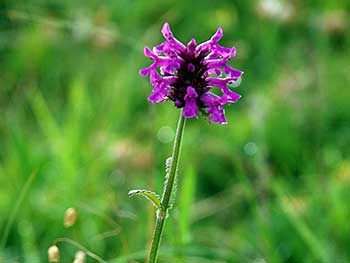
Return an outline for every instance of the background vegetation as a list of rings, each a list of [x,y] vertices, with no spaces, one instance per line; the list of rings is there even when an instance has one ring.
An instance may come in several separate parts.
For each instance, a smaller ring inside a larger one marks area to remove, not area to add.
[[[151,105],[146,99],[151,90],[150,83],[137,74],[139,69],[149,64],[143,53],[143,45],[152,46],[162,41],[160,30],[165,20],[170,23],[176,36],[185,43],[193,36],[200,42],[209,38],[220,25],[225,35],[221,42],[224,46],[237,46],[238,54],[231,64],[245,72],[241,86],[236,90],[244,96],[238,103],[226,109],[229,124],[225,126],[209,124],[204,119],[187,121],[180,165],[180,179],[176,205],[167,224],[166,234],[162,244],[160,262],[305,263],[350,263],[349,201],[350,197],[350,69],[349,4],[341,0],[328,1],[312,0],[211,1],[207,0],[133,1],[120,0],[106,1],[47,1],[43,0],[17,1],[5,0],[0,3],[0,245],[0,262],[47,262],[47,250],[56,237],[67,237],[77,241],[110,262],[144,262],[145,243],[149,242],[154,221],[154,208],[140,198],[128,198],[127,191],[136,187],[161,191],[164,172],[164,161],[171,154],[172,141],[178,113],[170,103]],[[66,229],[63,224],[64,212],[70,207],[76,207],[79,216],[75,226]],[[59,245],[62,262],[72,262],[76,248],[64,243]]]

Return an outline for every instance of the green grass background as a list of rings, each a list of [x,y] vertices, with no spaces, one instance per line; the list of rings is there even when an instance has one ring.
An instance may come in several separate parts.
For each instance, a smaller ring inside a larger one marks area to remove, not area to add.
[[[138,70],[151,62],[142,55],[144,45],[151,47],[163,41],[159,30],[166,20],[171,24],[174,34],[184,43],[195,37],[200,42],[207,40],[220,25],[224,28],[223,46],[237,46],[237,57],[230,63],[245,72],[237,92],[243,96],[237,104],[225,108],[229,124],[225,126],[210,124],[203,118],[187,121],[181,156],[177,202],[167,222],[159,262],[304,263],[350,263],[350,69],[349,4],[347,0],[272,1],[211,1],[207,0],[133,1],[120,0],[106,1],[51,1],[38,0],[22,1],[2,0],[0,7],[0,262],[47,262],[47,249],[57,237],[67,237],[73,239],[110,262],[145,262],[145,250],[150,240],[154,219],[154,208],[142,198],[127,198],[128,189],[145,188],[161,192],[164,175],[164,161],[170,155],[178,111],[169,102],[153,106],[146,99],[152,89],[149,82],[138,74]],[[63,227],[64,212],[70,207],[78,208],[79,218],[72,228]],[[61,262],[72,262],[77,248],[60,243]]]

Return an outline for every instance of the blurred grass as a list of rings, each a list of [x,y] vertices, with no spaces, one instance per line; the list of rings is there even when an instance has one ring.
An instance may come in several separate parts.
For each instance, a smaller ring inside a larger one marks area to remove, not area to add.
[[[127,191],[136,187],[161,191],[164,173],[164,162],[171,152],[171,143],[177,115],[170,103],[151,105],[145,100],[151,89],[147,81],[138,75],[138,70],[150,63],[143,57],[143,46],[153,46],[161,41],[160,29],[165,20],[170,23],[176,36],[184,43],[194,36],[199,42],[208,39],[220,24],[224,30],[223,46],[237,46],[237,56],[231,63],[245,72],[241,86],[236,90],[244,96],[238,103],[226,109],[229,124],[223,127],[200,120],[187,122],[180,166],[179,186],[176,205],[167,224],[167,231],[162,244],[160,262],[201,262],[350,263],[350,229],[348,221],[350,214],[350,102],[350,58],[349,5],[344,1],[267,1],[125,1],[32,1],[1,1],[0,8],[0,236],[5,241],[0,253],[0,262],[46,262],[47,249],[57,237],[64,236],[73,239],[110,262],[144,262],[145,246],[149,241],[154,219],[153,209],[141,200],[128,198]],[[78,222],[71,228],[63,228],[63,216],[68,207],[76,207],[79,213]],[[60,244],[62,262],[72,262],[76,248]],[[26,193],[25,186],[36,170],[37,176]],[[25,192],[23,203],[19,196]],[[6,225],[10,226],[7,238]],[[21,202],[17,213],[15,207]]]

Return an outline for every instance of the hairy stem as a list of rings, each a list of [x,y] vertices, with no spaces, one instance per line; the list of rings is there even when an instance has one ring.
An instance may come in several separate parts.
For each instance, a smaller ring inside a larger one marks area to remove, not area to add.
[[[183,111],[181,109],[179,119],[174,142],[171,162],[168,177],[164,186],[161,203],[162,203],[162,207],[157,212],[157,216],[155,228],[152,241],[151,248],[149,256],[149,263],[155,263],[157,260],[157,255],[164,226],[166,219],[169,206],[170,199],[175,179],[178,166],[179,156],[184,127],[185,125],[185,119],[183,116]]]

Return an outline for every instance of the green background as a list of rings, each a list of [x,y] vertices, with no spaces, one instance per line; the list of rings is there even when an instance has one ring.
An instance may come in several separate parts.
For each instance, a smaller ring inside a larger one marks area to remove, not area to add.
[[[209,39],[219,25],[224,28],[223,46],[237,46],[237,56],[229,63],[245,72],[241,86],[234,89],[243,96],[239,102],[226,108],[228,124],[223,126],[208,123],[204,118],[187,120],[182,148],[176,204],[167,222],[159,262],[306,263],[350,263],[350,156],[350,69],[349,4],[344,1],[302,0],[286,1],[271,0],[201,1],[130,1],[124,0],[102,1],[55,1],[0,1],[0,262],[47,262],[47,249],[57,237],[71,238],[110,262],[144,262],[145,252],[151,236],[154,219],[154,208],[140,197],[128,198],[129,189],[144,188],[161,192],[165,172],[164,162],[171,152],[178,111],[171,103],[153,105],[146,100],[152,89],[149,81],[138,74],[139,69],[149,65],[150,61],[143,56],[143,46],[151,47],[163,41],[160,31],[164,22],[169,22],[176,37],[186,43],[194,36],[198,43]],[[64,213],[70,206],[78,210],[78,220],[74,226],[66,229],[63,224]],[[77,248],[60,242],[61,262],[72,262]]]

